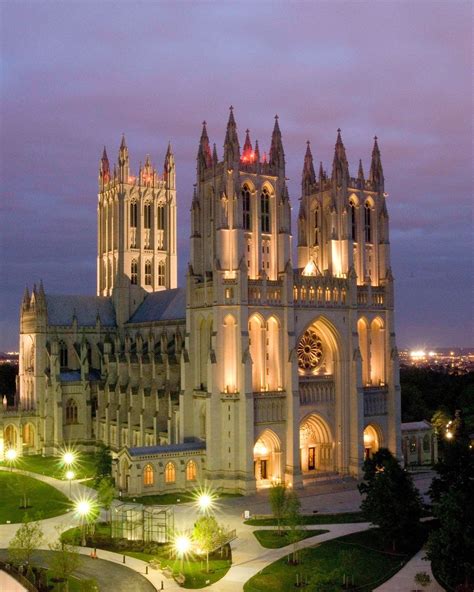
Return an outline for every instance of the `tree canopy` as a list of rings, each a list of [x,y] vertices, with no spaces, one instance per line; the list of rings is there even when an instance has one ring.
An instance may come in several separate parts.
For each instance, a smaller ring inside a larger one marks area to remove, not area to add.
[[[422,510],[422,501],[410,475],[401,467],[398,461],[388,449],[381,448],[370,458],[365,461],[363,482],[358,486],[361,494],[365,496],[361,504],[361,508],[366,518],[380,528],[379,533],[381,538],[386,544],[391,543],[394,549],[407,543],[413,534],[413,530],[418,528]]]

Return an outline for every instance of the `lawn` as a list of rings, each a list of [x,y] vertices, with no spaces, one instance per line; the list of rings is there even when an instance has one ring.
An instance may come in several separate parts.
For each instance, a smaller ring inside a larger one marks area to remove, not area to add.
[[[30,518],[43,519],[63,514],[71,507],[68,498],[51,486],[31,477],[15,473],[0,471],[0,524],[5,524],[7,520],[14,524],[22,521],[26,510]],[[27,509],[23,508],[25,496],[27,501]]]
[[[294,542],[291,538],[289,531],[282,530],[280,534],[277,530],[256,530],[252,532],[257,539],[261,546],[272,549],[284,547]],[[329,532],[328,530],[318,529],[313,530],[299,530],[297,542],[311,537]]]
[[[381,545],[375,528],[328,541],[299,551],[301,561],[297,566],[289,565],[287,556],[268,566],[249,580],[244,587],[244,592],[287,592],[295,587],[296,577],[309,583],[303,590],[327,590],[333,592],[344,591],[342,583],[344,574],[354,578],[354,585],[359,592],[369,592],[388,579],[402,567],[414,552],[404,555],[387,552]],[[421,539],[418,548],[422,545]]]
[[[209,556],[210,573],[205,573],[205,557],[188,557],[184,562],[182,571],[180,560],[170,556],[170,546],[152,543],[148,544],[138,541],[126,541],[122,539],[110,539],[110,527],[104,523],[97,523],[94,537],[87,537],[87,546],[96,547],[99,558],[101,548],[146,561],[159,560],[162,567],[170,567],[174,574],[184,573],[186,580],[183,587],[191,589],[205,587],[207,581],[213,583],[221,579],[227,572],[231,565],[231,559],[221,558],[219,552]],[[76,544],[82,534],[80,528],[76,527],[62,533],[61,538],[66,541]],[[230,553],[230,546],[227,551]]]
[[[18,469],[24,470],[64,480],[66,471],[70,469],[65,466],[61,455],[53,456],[31,455],[24,455],[18,457],[13,466]],[[75,479],[86,479],[94,477],[95,471],[94,461],[95,455],[90,453],[77,453],[75,463],[71,466],[71,470],[75,473]],[[0,465],[9,466],[7,462],[1,462]]]
[[[366,521],[361,512],[344,512],[346,513],[330,514],[320,514],[302,515],[302,524],[310,525],[329,524],[352,523],[360,523]],[[276,520],[271,517],[266,518],[252,518],[244,522],[244,524],[254,526],[276,526],[277,524]],[[280,524],[284,525],[286,521],[282,520]]]

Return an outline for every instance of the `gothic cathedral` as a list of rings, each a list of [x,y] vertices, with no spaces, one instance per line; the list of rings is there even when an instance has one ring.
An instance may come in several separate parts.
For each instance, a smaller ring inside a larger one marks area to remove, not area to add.
[[[169,145],[161,173],[147,159],[136,175],[132,174],[125,138],[120,145],[118,162],[111,168],[105,149],[99,166],[97,296],[56,295],[45,292],[42,284],[24,293],[20,323],[20,370],[16,406],[0,410],[1,451],[13,446],[23,454],[54,454],[67,444],[91,451],[99,441],[109,445],[114,454],[114,473],[118,487],[129,495],[181,490],[205,483],[223,491],[248,493],[282,480],[298,488],[317,476],[335,474],[359,476],[364,459],[383,445],[400,457],[400,397],[398,357],[395,341],[387,208],[379,146],[375,138],[367,180],[360,161],[357,177],[351,177],[339,129],[330,176],[321,165],[316,175],[309,141],[304,159],[298,221],[297,266],[292,263],[291,205],[286,183],[285,158],[278,117],[275,121],[268,155],[252,144],[248,129],[242,149],[231,107],[221,161],[204,122],[197,155],[197,175],[191,207],[191,250],[185,288],[177,288],[177,227],[174,152]]]

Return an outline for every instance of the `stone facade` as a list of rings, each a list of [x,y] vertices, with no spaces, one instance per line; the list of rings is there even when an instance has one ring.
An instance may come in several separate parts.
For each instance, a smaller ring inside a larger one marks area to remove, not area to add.
[[[278,118],[275,122],[268,156],[252,144],[248,130],[241,150],[234,115],[230,112],[222,161],[211,147],[205,124],[199,142],[196,183],[191,208],[191,253],[185,288],[176,288],[176,204],[175,165],[171,147],[167,151],[163,173],[158,175],[148,158],[136,177],[130,173],[128,150],[123,138],[113,172],[105,150],[99,167],[97,297],[57,296],[46,293],[42,285],[25,294],[21,309],[19,398],[16,408],[2,410],[4,448],[14,446],[25,452],[54,453],[68,442],[89,450],[100,440],[116,453],[115,476],[122,489],[134,494],[182,489],[197,481],[230,491],[250,492],[280,479],[297,487],[321,472],[359,475],[364,457],[384,445],[400,457],[400,394],[393,314],[393,279],[391,275],[386,197],[379,147],[376,139],[367,180],[360,164],[357,177],[350,177],[343,141],[338,131],[331,176],[321,168],[316,176],[309,142],[304,160],[298,227],[298,266],[292,264],[291,208],[286,182],[285,158]]]

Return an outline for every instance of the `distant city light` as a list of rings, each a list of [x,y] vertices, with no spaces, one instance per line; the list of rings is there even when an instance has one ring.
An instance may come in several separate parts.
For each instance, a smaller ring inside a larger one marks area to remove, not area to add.
[[[420,359],[426,357],[426,352],[423,350],[414,350],[410,352],[410,357],[416,359]]]

